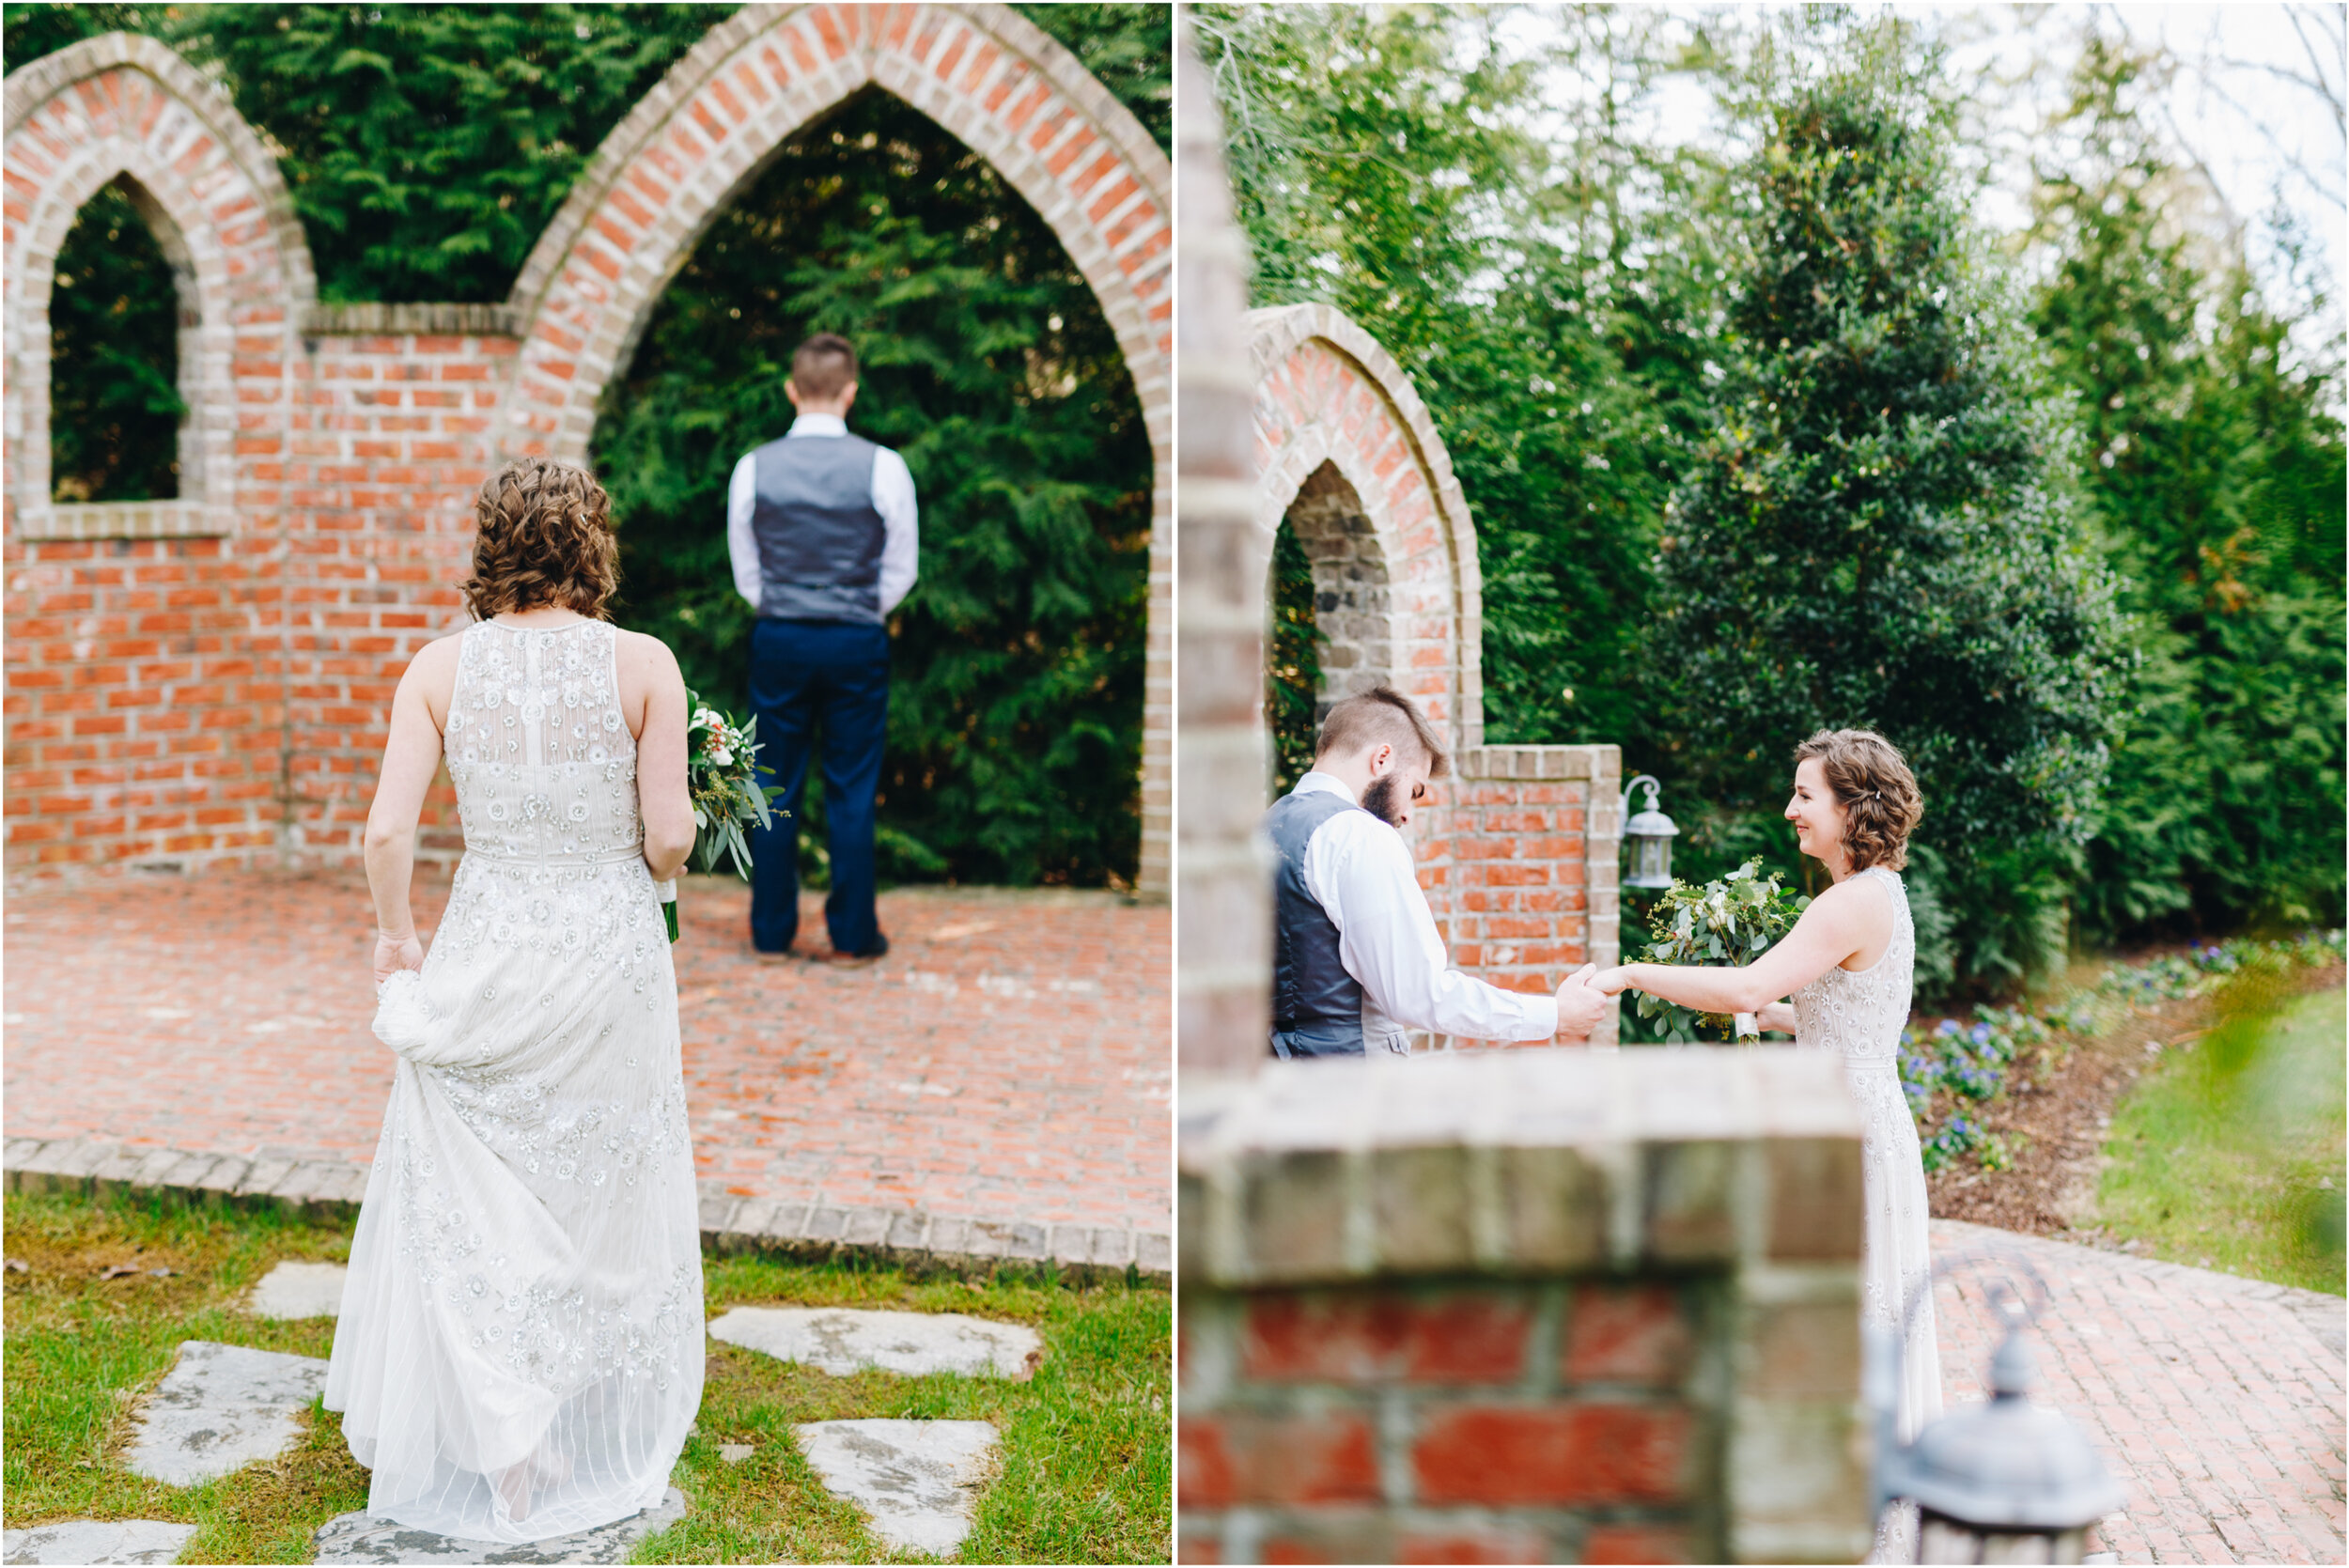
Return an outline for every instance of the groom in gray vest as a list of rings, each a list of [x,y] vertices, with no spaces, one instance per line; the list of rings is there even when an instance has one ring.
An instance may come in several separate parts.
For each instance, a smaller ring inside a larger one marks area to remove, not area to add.
[[[1527,1042],[1584,1039],[1605,1012],[1609,1000],[1586,982],[1596,967],[1587,964],[1550,996],[1508,992],[1453,970],[1402,834],[1430,781],[1448,772],[1448,759],[1435,733],[1408,698],[1384,683],[1333,705],[1321,728],[1315,768],[1268,812],[1263,828],[1276,855],[1276,941],[1272,1053],[1282,1058],[1409,1055],[1407,1030],[1473,1039]]]
[[[807,768],[819,732],[831,883],[825,914],[835,965],[868,965],[889,951],[875,910],[875,809],[886,732],[890,661],[887,619],[914,583],[918,562],[918,519],[913,481],[899,454],[848,433],[845,420],[858,391],[855,351],[846,339],[827,334],[811,337],[795,351],[786,391],[798,415],[787,434],[740,458],[728,489],[727,535],[735,584],[757,613],[752,642],[750,694],[763,765],[773,768],[783,811],[770,829],[752,831],[753,894],[750,921],[754,949],[763,957],[781,957],[790,951],[798,927],[798,814]]]

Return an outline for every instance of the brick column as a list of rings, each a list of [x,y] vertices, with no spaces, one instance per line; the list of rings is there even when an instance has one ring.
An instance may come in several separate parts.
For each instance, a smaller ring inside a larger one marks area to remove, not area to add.
[[[1255,846],[1254,829],[1263,808],[1264,746],[1258,717],[1265,608],[1263,563],[1255,540],[1251,412],[1254,380],[1241,327],[1248,255],[1230,215],[1214,101],[1190,46],[1184,22],[1176,54],[1177,179],[1183,231],[1177,259],[1179,349],[1178,531],[1182,567],[1176,613],[1181,679],[1178,686],[1178,1058],[1188,1096],[1200,1074],[1248,1070],[1268,1053],[1271,944],[1269,877]]]
[[[1606,967],[1619,961],[1618,856],[1621,833],[1621,748],[1613,745],[1470,747],[1455,756],[1455,777],[1444,785],[1415,846],[1421,878],[1457,966],[1508,990],[1548,992],[1586,961]],[[1610,1044],[1617,1038],[1617,1017],[1611,1010],[1593,1035],[1595,1043]]]
[[[1251,1082],[1185,1086],[1181,1163],[1178,1530],[1183,1561],[1850,1561],[1868,1550],[1867,1427],[1859,1401],[1860,1127],[1836,1061],[1787,1049],[1668,1053],[1473,1053],[1393,1064],[1271,1063]]]

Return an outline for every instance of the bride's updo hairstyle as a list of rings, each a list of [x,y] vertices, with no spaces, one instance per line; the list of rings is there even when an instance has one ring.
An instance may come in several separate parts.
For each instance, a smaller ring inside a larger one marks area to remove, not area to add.
[[[573,465],[541,458],[512,462],[484,483],[476,498],[477,531],[472,575],[459,588],[476,619],[545,607],[560,607],[600,620],[617,582],[617,547],[607,492],[589,474]]]
[[[1913,774],[1899,751],[1882,736],[1869,730],[1843,729],[1818,732],[1796,747],[1795,761],[1818,760],[1827,782],[1845,814],[1843,841],[1853,872],[1880,864],[1895,872],[1905,867],[1906,841],[1923,814],[1921,798]]]

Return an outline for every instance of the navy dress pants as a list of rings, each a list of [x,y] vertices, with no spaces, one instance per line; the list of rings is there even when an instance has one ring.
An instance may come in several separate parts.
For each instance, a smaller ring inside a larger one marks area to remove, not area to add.
[[[753,633],[750,692],[762,764],[775,773],[763,783],[786,790],[774,804],[795,815],[749,834],[754,861],[751,924],[754,947],[766,953],[788,950],[798,927],[797,819],[809,761],[820,739],[831,882],[825,915],[833,948],[849,955],[871,953],[881,941],[875,908],[875,802],[884,749],[889,683],[889,640],[884,626],[760,618]]]

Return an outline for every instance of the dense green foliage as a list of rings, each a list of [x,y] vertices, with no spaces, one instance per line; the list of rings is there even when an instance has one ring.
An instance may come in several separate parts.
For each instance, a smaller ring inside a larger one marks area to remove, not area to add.
[[[1237,209],[1254,252],[1254,303],[1330,303],[1361,324],[1408,371],[1436,417],[1478,526],[1484,589],[1487,737],[1496,741],[1613,740],[1644,725],[1635,688],[1624,679],[1647,602],[1648,563],[1697,371],[1688,302],[1703,299],[1707,274],[1702,252],[1657,244],[1655,221],[1625,209],[1622,185],[1684,175],[1612,137],[1613,98],[1582,107],[1583,156],[1563,163],[1521,126],[1532,116],[1569,112],[1541,101],[1543,59],[1512,59],[1485,8],[1213,6],[1194,8],[1203,54],[1222,95]],[[1611,18],[1576,12],[1563,19],[1575,49],[1604,52]]]
[[[1317,697],[1324,680],[1318,656],[1323,638],[1318,629],[1316,596],[1311,564],[1293,528],[1284,520],[1276,528],[1268,596],[1270,622],[1266,649],[1265,715],[1270,740],[1273,795],[1285,794],[1312,766],[1317,750]]]
[[[1151,460],[1130,380],[1097,303],[1046,224],[982,160],[903,103],[865,93],[795,138],[717,220],[654,313],[631,365],[609,392],[594,449],[623,524],[623,617],[676,644],[692,684],[739,707],[749,620],[725,567],[722,499],[734,458],[789,426],[782,387],[791,348],[810,331],[839,330],[857,340],[865,367],[857,427],[905,453],[921,493],[924,542],[921,582],[896,618],[896,669],[881,817],[884,874],[1021,881],[1130,879],[1138,860],[1138,766]],[[7,11],[9,65],[112,28],[150,31],[221,75],[242,113],[276,146],[328,299],[499,300],[600,139],[730,6],[27,6]],[[1079,4],[1019,8],[1069,48],[1166,147],[1171,141],[1171,16],[1157,5]],[[79,338],[61,334],[57,381],[121,400],[170,370],[96,316]],[[148,264],[108,285],[132,311],[171,308],[168,277]],[[74,345],[103,343],[161,370],[132,378]],[[134,450],[169,454],[167,423]]]
[[[1451,449],[1480,533],[1488,734],[1498,740],[1612,739],[1664,779],[1684,875],[1701,882],[1759,854],[1771,869],[1798,869],[1778,809],[1790,737],[1823,723],[1873,720],[1916,753],[1926,775],[1929,818],[1911,866],[1925,989],[1999,986],[2076,936],[2101,941],[2340,913],[2341,880],[2341,449],[2336,365],[2288,363],[2286,334],[2232,263],[2201,272],[2155,256],[2166,176],[2050,138],[2049,192],[2029,274],[1969,222],[1970,179],[1951,163],[1950,89],[1915,35],[1828,8],[1763,20],[1718,18],[1682,49],[1636,10],[1576,9],[1501,38],[1502,8],[1356,10],[1200,7],[1202,47],[1222,102],[1259,303],[1328,300],[1361,322],[1410,373]],[[1700,84],[1729,110],[1747,158],[1716,167],[1700,148],[1641,145],[1668,82]],[[2140,106],[2114,105],[2106,129],[2145,139]],[[1851,101],[1829,115],[1816,94],[1840,70]]]
[[[606,132],[733,6],[648,4],[427,6],[220,5],[172,7],[9,7],[8,63],[109,28],[151,32],[222,77],[242,116],[270,137],[313,256],[322,300],[502,301],[529,251]]]
[[[783,390],[793,348],[814,331],[838,331],[858,345],[863,366],[853,427],[907,457],[922,505],[922,579],[896,616],[889,753],[882,778],[884,874],[1000,880],[1131,878],[1135,861],[1150,454],[1129,380],[1104,318],[1050,229],[979,157],[898,100],[869,92],[788,143],[766,172],[720,216],[661,301],[626,376],[609,390],[594,449],[622,527],[625,619],[671,642],[692,684],[712,696],[744,691],[752,614],[730,579],[723,525],[726,479],[740,454],[788,428],[793,413]]]
[[[179,495],[176,431],[187,409],[177,389],[179,303],[162,248],[140,211],[126,176],[107,184],[82,208],[58,254],[51,303],[52,493],[58,502],[95,502],[174,499]]]
[[[2131,112],[2142,62],[2100,46],[2083,60],[2070,118],[2082,151],[2076,165],[2045,171],[2040,229],[2061,258],[2037,302],[2033,319],[2061,378],[2078,391],[2083,492],[2113,543],[2146,657],[2129,724],[2117,748],[2103,821],[2077,889],[2084,930],[2104,939],[2154,924],[2197,930],[2341,919],[2343,547],[2349,483],[2341,427],[2326,411],[2335,387],[2326,373],[2288,368],[2288,323],[2268,313],[2236,259],[2220,258],[2215,277],[2195,262],[2186,233],[2166,230],[2162,204],[2181,188],[2178,172]]]

